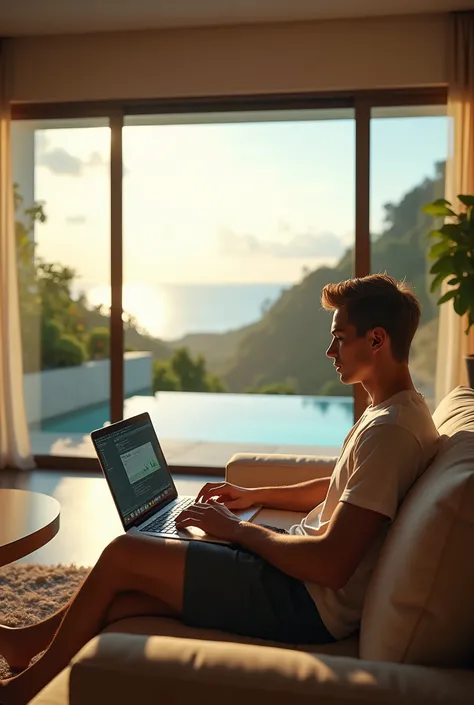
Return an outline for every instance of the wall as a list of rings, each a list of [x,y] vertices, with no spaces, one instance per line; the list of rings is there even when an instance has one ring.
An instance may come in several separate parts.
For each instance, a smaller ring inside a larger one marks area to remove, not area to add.
[[[24,388],[27,418],[29,424],[82,409],[97,404],[109,402],[110,396],[110,360],[91,361],[81,366],[57,369],[24,375]],[[124,355],[125,375],[125,393],[127,397],[145,390],[151,393],[152,385],[152,355],[147,352],[131,352]]]
[[[12,40],[12,101],[43,102],[224,95],[387,88],[415,86],[442,85],[446,83],[446,53],[447,15],[426,15],[251,26],[164,30],[72,36],[21,38]]]

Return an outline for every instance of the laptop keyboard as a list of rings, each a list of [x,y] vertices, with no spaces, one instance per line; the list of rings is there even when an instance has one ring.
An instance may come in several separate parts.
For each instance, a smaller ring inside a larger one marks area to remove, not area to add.
[[[153,521],[140,529],[140,531],[158,533],[173,534],[177,533],[175,522],[176,518],[182,511],[195,502],[195,499],[191,497],[183,497],[177,499],[173,506],[167,511],[162,514]]]

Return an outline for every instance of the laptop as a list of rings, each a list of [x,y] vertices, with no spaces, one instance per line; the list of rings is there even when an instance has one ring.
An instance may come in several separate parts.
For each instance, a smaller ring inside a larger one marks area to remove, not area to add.
[[[177,490],[156,434],[149,414],[145,412],[119,422],[108,425],[91,433],[91,438],[103,472],[122,522],[125,531],[163,538],[186,540],[201,540],[217,543],[229,543],[206,534],[197,527],[178,531],[175,526],[175,519],[182,511],[195,502],[195,497],[178,495]],[[256,506],[245,510],[233,512],[245,521],[251,521],[262,507]]]

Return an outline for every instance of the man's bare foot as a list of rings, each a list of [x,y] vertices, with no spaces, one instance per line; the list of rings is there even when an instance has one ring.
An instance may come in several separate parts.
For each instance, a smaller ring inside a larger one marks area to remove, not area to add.
[[[17,672],[22,671],[27,668],[32,658],[43,650],[45,646],[43,642],[38,643],[37,634],[28,628],[12,628],[0,625],[0,653],[5,659],[13,672]],[[0,705],[2,701],[0,696]]]

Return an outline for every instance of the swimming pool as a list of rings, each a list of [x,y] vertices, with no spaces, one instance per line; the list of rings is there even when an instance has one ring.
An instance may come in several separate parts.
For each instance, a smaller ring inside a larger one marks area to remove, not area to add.
[[[290,445],[340,446],[353,423],[353,401],[351,397],[324,397],[198,393],[176,392],[160,392],[154,396],[135,396],[125,400],[124,414],[126,418],[145,411],[149,412],[159,437],[163,438],[212,442],[235,442]],[[83,410],[55,419],[44,421],[41,425],[41,431],[59,433],[87,433],[104,425],[109,420],[109,406],[105,405]]]

